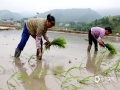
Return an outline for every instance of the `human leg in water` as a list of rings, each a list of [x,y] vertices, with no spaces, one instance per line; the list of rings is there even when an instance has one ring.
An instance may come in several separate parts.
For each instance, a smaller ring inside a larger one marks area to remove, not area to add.
[[[42,60],[42,55],[43,51],[43,42],[42,37],[40,41],[41,47],[41,57],[39,59],[38,57],[38,53],[39,55],[38,51],[37,49],[36,55],[38,60]]]
[[[19,57],[21,53],[21,52],[24,48],[29,38],[30,34],[29,34],[27,29],[26,24],[25,24],[23,29],[21,41],[20,42],[15,50],[15,51],[14,57]]]

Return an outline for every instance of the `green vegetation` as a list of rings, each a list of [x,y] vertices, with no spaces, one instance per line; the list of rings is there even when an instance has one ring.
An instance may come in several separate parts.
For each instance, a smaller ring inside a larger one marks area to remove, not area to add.
[[[70,90],[84,90],[85,85],[86,86],[90,86],[95,84],[100,85],[102,83],[103,83],[101,79],[101,78],[102,76],[104,80],[104,77],[110,79],[109,80],[109,83],[110,81],[112,85],[113,83],[111,82],[115,82],[111,80],[113,79],[109,77],[116,76],[116,79],[118,74],[119,76],[120,72],[120,60],[117,60],[113,62],[110,62],[108,66],[108,63],[105,64],[107,64],[106,67],[102,64],[103,63],[105,63],[105,60],[104,60],[107,54],[106,50],[104,48],[105,52],[103,53],[101,54],[103,55],[97,56],[95,60],[95,61],[93,60],[94,61],[94,69],[97,69],[99,66],[98,64],[95,64],[96,61],[100,62],[101,62],[100,66],[103,66],[104,66],[104,69],[99,71],[98,73],[95,71],[93,72],[94,74],[90,76],[89,75],[85,76],[81,76],[83,75],[80,73],[80,75],[75,75],[73,71],[78,72],[79,72],[83,71],[84,73],[84,69],[85,68],[87,68],[82,66],[84,65],[81,64],[81,68],[84,68],[82,69],[79,69],[79,66],[75,66],[70,68],[69,69],[64,71],[63,69],[62,71],[57,73],[56,71],[54,75],[56,76],[54,77],[57,77],[61,82],[61,86],[63,89]],[[94,80],[93,80],[95,76],[98,76],[100,79],[100,81],[98,83],[94,83]],[[97,59],[101,57],[102,56],[102,59]],[[107,79],[106,80],[107,83]]]
[[[55,38],[51,43],[51,45],[56,46],[60,48],[65,48],[66,46],[65,47],[66,43],[66,40],[65,39],[60,37],[61,38]]]
[[[0,68],[2,68],[5,72],[5,70],[0,64]]]
[[[46,42],[45,44],[45,48],[48,49],[50,49],[51,44],[52,45],[59,48],[65,48],[66,46],[65,47],[66,43],[66,40],[64,38],[60,37],[59,38],[55,38],[50,44]]]
[[[49,74],[44,71],[46,67],[42,68],[39,68],[35,74],[34,74],[32,78],[35,79],[36,79],[43,76],[49,75],[53,75],[55,78],[57,83],[59,80],[59,83],[62,89],[71,90],[84,90],[84,87],[89,86],[91,86],[95,84],[100,85],[102,82],[101,81],[97,83],[94,82],[94,77],[97,76],[103,77],[103,75],[104,75],[109,78],[110,76],[113,77],[111,76],[116,76],[116,79],[120,73],[120,60],[116,60],[109,63],[106,63],[106,60],[104,60],[107,54],[108,54],[108,50],[105,49],[105,48],[101,50],[102,54],[100,53],[101,54],[95,57],[93,61],[94,61],[94,70],[93,75],[89,75],[88,73],[88,75],[85,73],[87,66],[85,67],[83,62],[81,62],[77,65],[71,66],[73,67],[66,69],[68,70],[64,70],[63,66],[56,66],[56,67],[52,69],[52,73],[54,74]],[[20,80],[26,84],[32,87],[33,89],[34,87],[34,85],[33,85],[26,79],[30,77],[29,76],[24,74],[19,74],[18,72],[14,72],[11,76],[7,81],[7,83],[8,87],[12,87],[11,88],[15,89],[17,88],[16,83],[19,87],[20,85],[21,84],[17,81]],[[109,44],[106,44],[106,47],[110,47],[108,49],[110,50],[115,48]],[[61,38],[57,38],[53,40],[53,42],[57,42],[62,39]],[[99,66],[103,67],[103,66],[105,67],[101,70],[99,71],[95,71],[98,70]],[[32,56],[29,56],[29,60],[28,61],[32,59],[34,55],[30,55]],[[41,90],[47,90],[43,88],[45,87],[38,88]],[[62,41],[65,41],[63,38]],[[83,60],[85,60],[84,58]],[[111,84],[113,84],[112,82]]]
[[[113,34],[120,33],[120,15],[116,16],[107,16],[102,18],[102,16],[101,16],[96,12],[88,8],[89,9],[64,9],[66,10],[59,9],[51,10],[44,13],[42,13],[38,16],[41,17],[47,18],[46,17],[46,16],[48,13],[52,13],[52,14],[56,19],[56,26],[52,29],[54,29],[66,30],[67,27],[67,30],[81,31],[83,31],[88,32],[88,31],[91,27],[98,26],[103,27],[103,28],[107,26],[110,26],[113,30]],[[19,14],[10,12],[11,11],[5,10],[0,10],[0,18],[3,19],[13,19],[18,18],[18,17],[22,19],[21,16]],[[15,29],[19,29],[22,27],[18,27]],[[21,20],[21,21],[22,22],[24,20]]]
[[[42,76],[43,71],[44,73],[44,68],[42,68],[39,70],[38,71],[33,77],[34,78],[38,78],[41,74]]]
[[[105,70],[101,73],[103,73],[103,72],[107,75],[110,75],[112,72],[113,70],[116,76],[116,73],[120,73],[120,60],[117,60],[115,63]]]
[[[16,83],[16,84],[20,86],[20,84],[16,81],[15,77],[18,73],[16,71],[15,73],[11,75],[11,77],[7,80],[8,88],[10,86],[15,89],[16,89],[16,86],[9,81],[12,80]]]
[[[112,54],[117,54],[117,52],[113,45],[112,45],[108,43],[104,45],[106,46],[106,47],[110,52]]]
[[[104,28],[108,26],[112,28],[113,32],[113,34],[120,33],[120,16],[108,16],[106,17],[102,17],[104,18],[94,20],[93,22],[88,22],[90,23],[86,22],[78,22],[72,21],[66,22],[62,22],[62,25],[59,25],[60,22],[57,22],[55,27],[53,28],[55,29],[62,30],[66,30],[67,27],[67,30],[81,31],[88,32],[89,29],[90,31],[90,28],[95,26],[99,26]],[[65,26],[65,24],[69,24],[69,26]]]
[[[31,59],[34,59],[34,56],[36,55],[32,54],[28,60],[29,63]]]
[[[94,21],[90,23],[83,27],[83,31],[88,31],[91,27],[95,26],[99,26],[105,28],[103,27],[110,26],[112,28],[114,35],[116,33],[120,33],[120,16],[107,16],[109,17],[105,17],[101,19],[98,19],[97,21],[97,19]]]

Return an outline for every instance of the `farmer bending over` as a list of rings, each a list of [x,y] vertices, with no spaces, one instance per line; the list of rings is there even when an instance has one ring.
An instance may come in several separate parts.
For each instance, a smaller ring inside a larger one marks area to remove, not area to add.
[[[51,26],[55,26],[55,18],[49,14],[47,16],[47,20],[46,18],[33,18],[28,20],[24,25],[23,31],[22,33],[22,37],[20,42],[17,47],[15,51],[14,57],[19,57],[21,53],[21,52],[24,48],[28,40],[30,35],[36,40],[37,54],[38,59],[41,59],[42,55],[42,45],[43,41],[42,40],[42,35],[44,38],[47,42],[47,43],[51,43],[50,42],[47,35],[47,29],[53,27]]]
[[[98,44],[96,43],[99,43],[99,45],[105,47],[104,42],[103,43],[102,38],[106,35],[108,35],[112,33],[112,29],[109,27],[104,28],[106,29],[99,27],[92,27],[89,31],[88,35],[89,43],[87,50],[89,53],[90,51],[92,46],[92,42],[94,42],[94,45],[95,51],[98,51]]]

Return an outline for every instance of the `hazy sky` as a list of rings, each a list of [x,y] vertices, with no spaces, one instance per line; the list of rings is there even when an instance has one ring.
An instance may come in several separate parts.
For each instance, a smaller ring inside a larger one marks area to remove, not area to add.
[[[34,13],[38,12],[40,13],[48,11],[52,9],[64,9],[79,8],[90,8],[94,10],[101,9],[116,8],[120,8],[120,0],[0,0],[0,10],[4,10],[5,9],[10,10],[10,11],[19,13],[22,12],[36,12]]]

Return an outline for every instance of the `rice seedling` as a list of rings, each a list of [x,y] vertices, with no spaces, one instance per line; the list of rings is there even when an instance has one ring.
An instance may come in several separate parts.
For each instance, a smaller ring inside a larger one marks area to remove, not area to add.
[[[11,83],[8,83],[8,85],[15,89],[16,89],[16,86]]]
[[[66,77],[68,73],[72,70],[80,70],[80,68],[76,66],[74,66],[70,68],[66,71],[66,75],[65,75]]]
[[[64,68],[60,66],[56,66],[56,67],[52,69],[53,74],[56,76],[65,77],[65,73],[67,72],[62,69]]]
[[[74,66],[65,71],[62,71],[58,70],[58,67],[54,69],[53,70],[54,75],[57,76],[63,77],[66,78],[69,73],[70,75],[70,71],[75,70],[80,70],[80,68],[76,66]]]
[[[49,50],[51,45],[59,48],[65,48],[66,46],[65,47],[66,43],[66,42],[64,38],[60,37],[59,38],[55,38],[51,43],[47,43],[46,41],[45,45],[45,49],[48,50]]]
[[[81,87],[79,87],[75,85],[71,84],[70,87],[71,85],[70,89],[75,90],[83,90],[83,88]]]
[[[63,87],[70,82],[71,82],[72,79],[76,79],[77,78],[78,80],[79,76],[70,76],[72,77],[68,77],[64,79],[66,80],[62,81],[61,87]]]
[[[47,90],[49,89],[45,89],[44,87],[42,87],[38,90]]]
[[[88,41],[88,39],[86,38],[83,39],[86,41]]]
[[[106,46],[106,47],[110,52],[112,54],[117,54],[117,52],[113,45],[112,45],[108,43],[104,45]]]
[[[69,69],[65,71],[64,72],[62,68],[62,71],[60,67],[60,70],[59,67],[57,67],[53,69],[53,72],[56,78],[62,83],[61,86],[65,88],[71,88],[69,87],[73,88],[73,86],[70,86],[71,84],[67,86],[66,87],[67,83],[68,83],[72,80],[75,80],[73,79],[80,77],[78,76],[71,75],[70,71],[75,70],[79,70],[79,67],[75,66],[74,66]],[[68,78],[68,76],[69,76],[69,77]],[[76,87],[77,87],[77,86],[76,85]]]
[[[16,60],[17,58],[15,57],[13,60],[12,65]]]
[[[24,79],[28,78],[28,76],[24,74],[18,74],[17,78],[22,81],[26,83],[27,85],[32,86],[32,85]]]
[[[119,69],[120,64],[120,60],[119,60],[111,66],[102,72],[106,73],[106,75],[110,74],[112,71],[116,71],[115,72],[119,71],[120,67]]]
[[[44,68],[43,68],[39,70],[38,71],[33,77],[34,78],[36,78],[40,76],[41,75],[42,75]]]
[[[18,74],[20,73],[16,72],[15,73],[11,75],[11,77],[7,80],[7,84],[13,88],[16,89],[16,86],[9,81],[13,80],[19,87],[20,85],[17,81],[16,79],[18,79],[26,83],[27,85],[32,86],[32,85],[24,79],[28,78],[28,76],[23,74]]]
[[[73,84],[72,81],[74,81],[82,83],[86,83],[88,80],[87,79],[89,78],[85,78],[81,80],[79,80],[77,79],[81,76],[71,75],[71,71],[74,70],[78,70],[79,72],[81,68],[82,70],[82,63],[81,65],[77,67],[78,66],[74,66],[70,68],[66,71],[59,72],[55,75],[59,76],[58,75],[62,78],[62,77],[64,78],[60,80],[61,82],[61,87],[64,88],[68,89],[69,90],[69,89],[74,90],[79,90],[82,88],[78,86]]]
[[[16,60],[20,59],[18,57],[14,57],[13,61],[12,62],[13,65],[16,61]]]
[[[5,69],[0,65],[0,69],[1,67],[4,71],[5,73]]]
[[[28,60],[29,63],[30,61],[30,60],[34,58],[35,55],[33,53]]]
[[[67,88],[67,90],[83,90],[83,88],[79,86],[73,85],[75,84],[71,84],[63,87],[61,88],[65,88],[63,89]]]
[[[16,77],[19,77],[17,78],[21,80],[27,78],[28,78],[28,76],[24,74],[20,74]]]
[[[120,60],[118,60],[115,65],[114,71],[115,69],[116,72],[120,72],[120,66],[119,68],[120,64]]]
[[[79,80],[77,81],[81,84],[88,84],[86,83],[90,80],[88,79],[94,76],[89,76],[82,79],[83,80]]]
[[[7,80],[7,84],[12,87],[15,88],[17,87],[10,82],[8,82],[12,79],[16,84],[20,86],[18,82],[14,79],[15,75],[19,74],[16,72],[15,73],[11,75],[11,77]]]
[[[77,76],[71,73],[73,72],[70,71],[74,70],[78,70],[79,71],[83,70],[82,62],[78,67],[76,66],[74,66],[65,71],[60,71],[60,70],[56,68],[55,70],[55,74],[53,75],[58,76],[59,76],[59,78],[61,82],[61,87],[67,90],[80,90],[81,88],[81,86],[80,88],[78,84],[77,86],[78,83],[75,83],[76,81],[80,83],[80,85],[88,85],[93,85],[95,83],[91,83],[91,79],[95,78],[94,77],[94,76],[99,75],[110,76],[115,74],[111,71],[118,72],[119,74],[120,70],[120,60],[118,60],[114,63],[115,62],[105,63],[105,64],[101,62],[105,62],[105,57],[108,53],[106,49],[105,48],[105,52],[101,52],[103,53],[99,55],[94,62],[96,66],[94,67],[98,68],[99,66],[97,62],[100,62],[100,65],[103,65],[107,67],[107,69],[105,69],[97,73],[94,73],[92,77],[92,75],[90,76],[85,77],[81,78],[80,77],[79,75]],[[108,68],[109,63],[110,65]],[[98,85],[100,85],[99,83]]]
[[[17,57],[14,57],[12,64],[15,62],[19,55],[20,55],[21,51],[19,51],[16,56]]]

